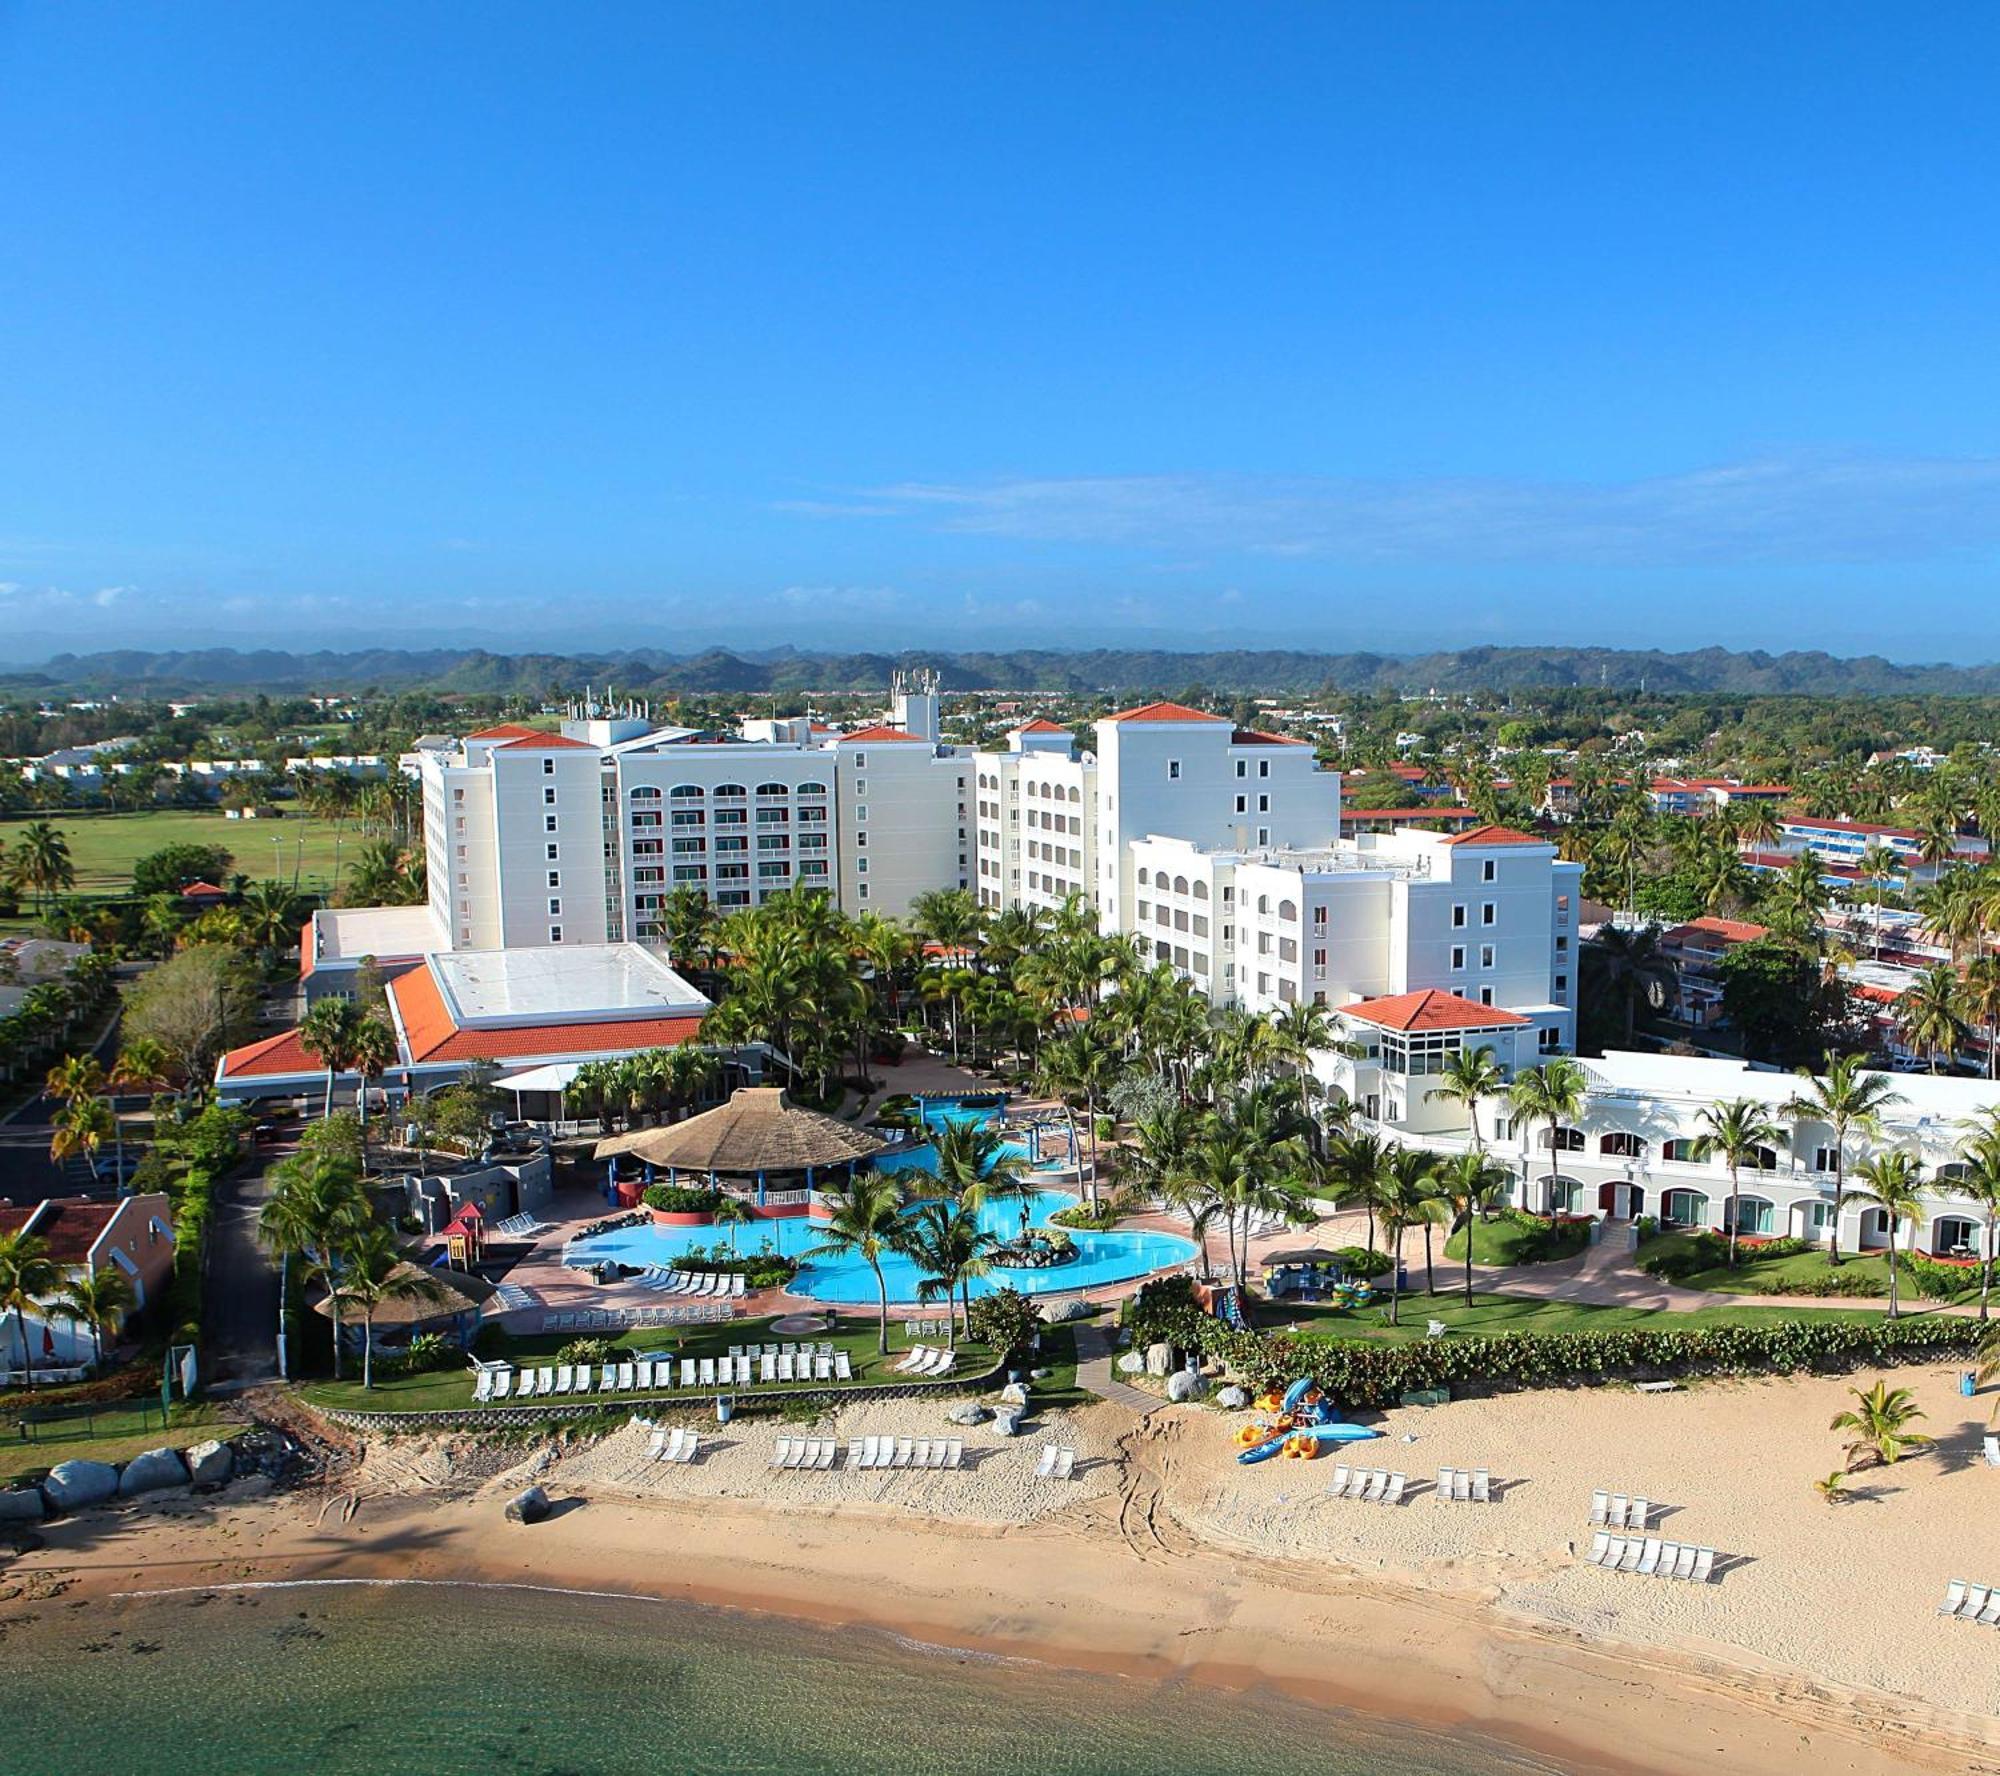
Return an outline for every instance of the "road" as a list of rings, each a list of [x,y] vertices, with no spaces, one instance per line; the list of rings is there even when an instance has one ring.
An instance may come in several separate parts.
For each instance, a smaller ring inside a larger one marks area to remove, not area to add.
[[[279,1268],[256,1238],[257,1217],[268,1194],[265,1172],[286,1150],[262,1153],[218,1184],[207,1248],[202,1353],[208,1380],[247,1383],[276,1376],[276,1335],[280,1296]]]

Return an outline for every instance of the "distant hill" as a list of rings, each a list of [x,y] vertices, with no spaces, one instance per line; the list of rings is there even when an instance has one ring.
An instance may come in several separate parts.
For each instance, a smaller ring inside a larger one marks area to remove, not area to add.
[[[131,650],[59,654],[40,665],[0,668],[0,688],[156,694],[392,690],[420,686],[439,692],[540,695],[608,685],[622,692],[764,692],[885,690],[896,666],[934,665],[949,691],[1171,692],[1197,684],[1220,694],[1344,691],[1494,691],[1578,687],[1740,694],[2000,694],[2000,666],[1909,665],[1870,656],[1845,660],[1821,651],[1736,652],[1716,646],[1684,653],[1581,647],[1482,647],[1409,656],[1301,651],[1043,650],[832,654],[792,650],[708,650],[688,656],[648,649],[592,654],[500,654],[481,649],[319,651],[209,649],[166,652]]]

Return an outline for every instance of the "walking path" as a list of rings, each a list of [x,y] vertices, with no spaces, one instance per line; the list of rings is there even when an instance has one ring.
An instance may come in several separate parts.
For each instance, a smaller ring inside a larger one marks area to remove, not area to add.
[[[1076,1323],[1074,1336],[1078,1360],[1077,1380],[1080,1387],[1112,1403],[1144,1416],[1164,1403],[1160,1398],[1133,1387],[1116,1376],[1115,1346],[1106,1329],[1091,1323]]]

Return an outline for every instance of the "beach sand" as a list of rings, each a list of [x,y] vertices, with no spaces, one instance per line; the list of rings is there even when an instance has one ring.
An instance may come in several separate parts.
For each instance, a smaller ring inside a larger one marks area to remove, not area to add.
[[[343,1495],[196,1499],[170,1494],[48,1527],[45,1546],[8,1569],[13,1584],[69,1583],[69,1595],[327,1576],[482,1580],[669,1595],[829,1622],[866,1622],[924,1640],[1148,1678],[1266,1686],[1429,1725],[1473,1724],[1580,1772],[2000,1770],[2000,1638],[1934,1613],[1948,1577],[2000,1581],[2000,1476],[1979,1458],[1984,1416],[1944,1368],[1897,1371],[1917,1391],[1940,1451],[1855,1480],[1852,1501],[1828,1507],[1809,1486],[1840,1460],[1826,1420],[1846,1403],[1846,1379],[1713,1383],[1662,1396],[1615,1388],[1527,1393],[1388,1414],[1363,1459],[1425,1481],[1395,1510],[1325,1498],[1332,1461],[1236,1464],[1231,1436],[1242,1415],[1169,1407],[1142,1422],[1109,1405],[1044,1416],[1012,1443],[981,1427],[951,1432],[934,1404],[857,1405],[812,1427],[757,1420],[704,1428],[710,1450],[693,1468],[649,1464],[638,1425],[563,1454],[426,1440],[378,1441]],[[1593,1485],[1647,1495],[1658,1534],[1717,1547],[1728,1559],[1719,1583],[1700,1588],[1583,1567]],[[775,1437],[963,1434],[970,1464],[964,1472],[786,1474],[767,1467]],[[1503,1496],[1489,1507],[1437,1504],[1427,1487],[1439,1464],[1489,1467]],[[534,1477],[570,1507],[533,1529],[504,1523],[503,1501]],[[1067,1485],[1033,1480],[1034,1457],[1052,1439],[1079,1449],[1079,1478]]]

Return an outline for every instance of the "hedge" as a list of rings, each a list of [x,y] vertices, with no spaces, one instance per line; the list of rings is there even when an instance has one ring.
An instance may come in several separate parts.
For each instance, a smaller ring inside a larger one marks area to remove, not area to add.
[[[658,1183],[647,1187],[643,1193],[642,1200],[647,1208],[667,1213],[712,1213],[722,1200],[723,1193],[714,1187],[695,1187]]]
[[[1650,1327],[1581,1332],[1452,1337],[1400,1343],[1236,1331],[1202,1312],[1191,1300],[1147,1299],[1143,1290],[1131,1316],[1135,1342],[1165,1341],[1219,1358],[1261,1390],[1310,1373],[1322,1389],[1349,1407],[1385,1407],[1409,1392],[1428,1389],[1532,1388],[1672,1374],[1739,1374],[1831,1371],[1970,1351],[1980,1340],[1981,1325],[1967,1318],[1751,1323],[1676,1328]]]

